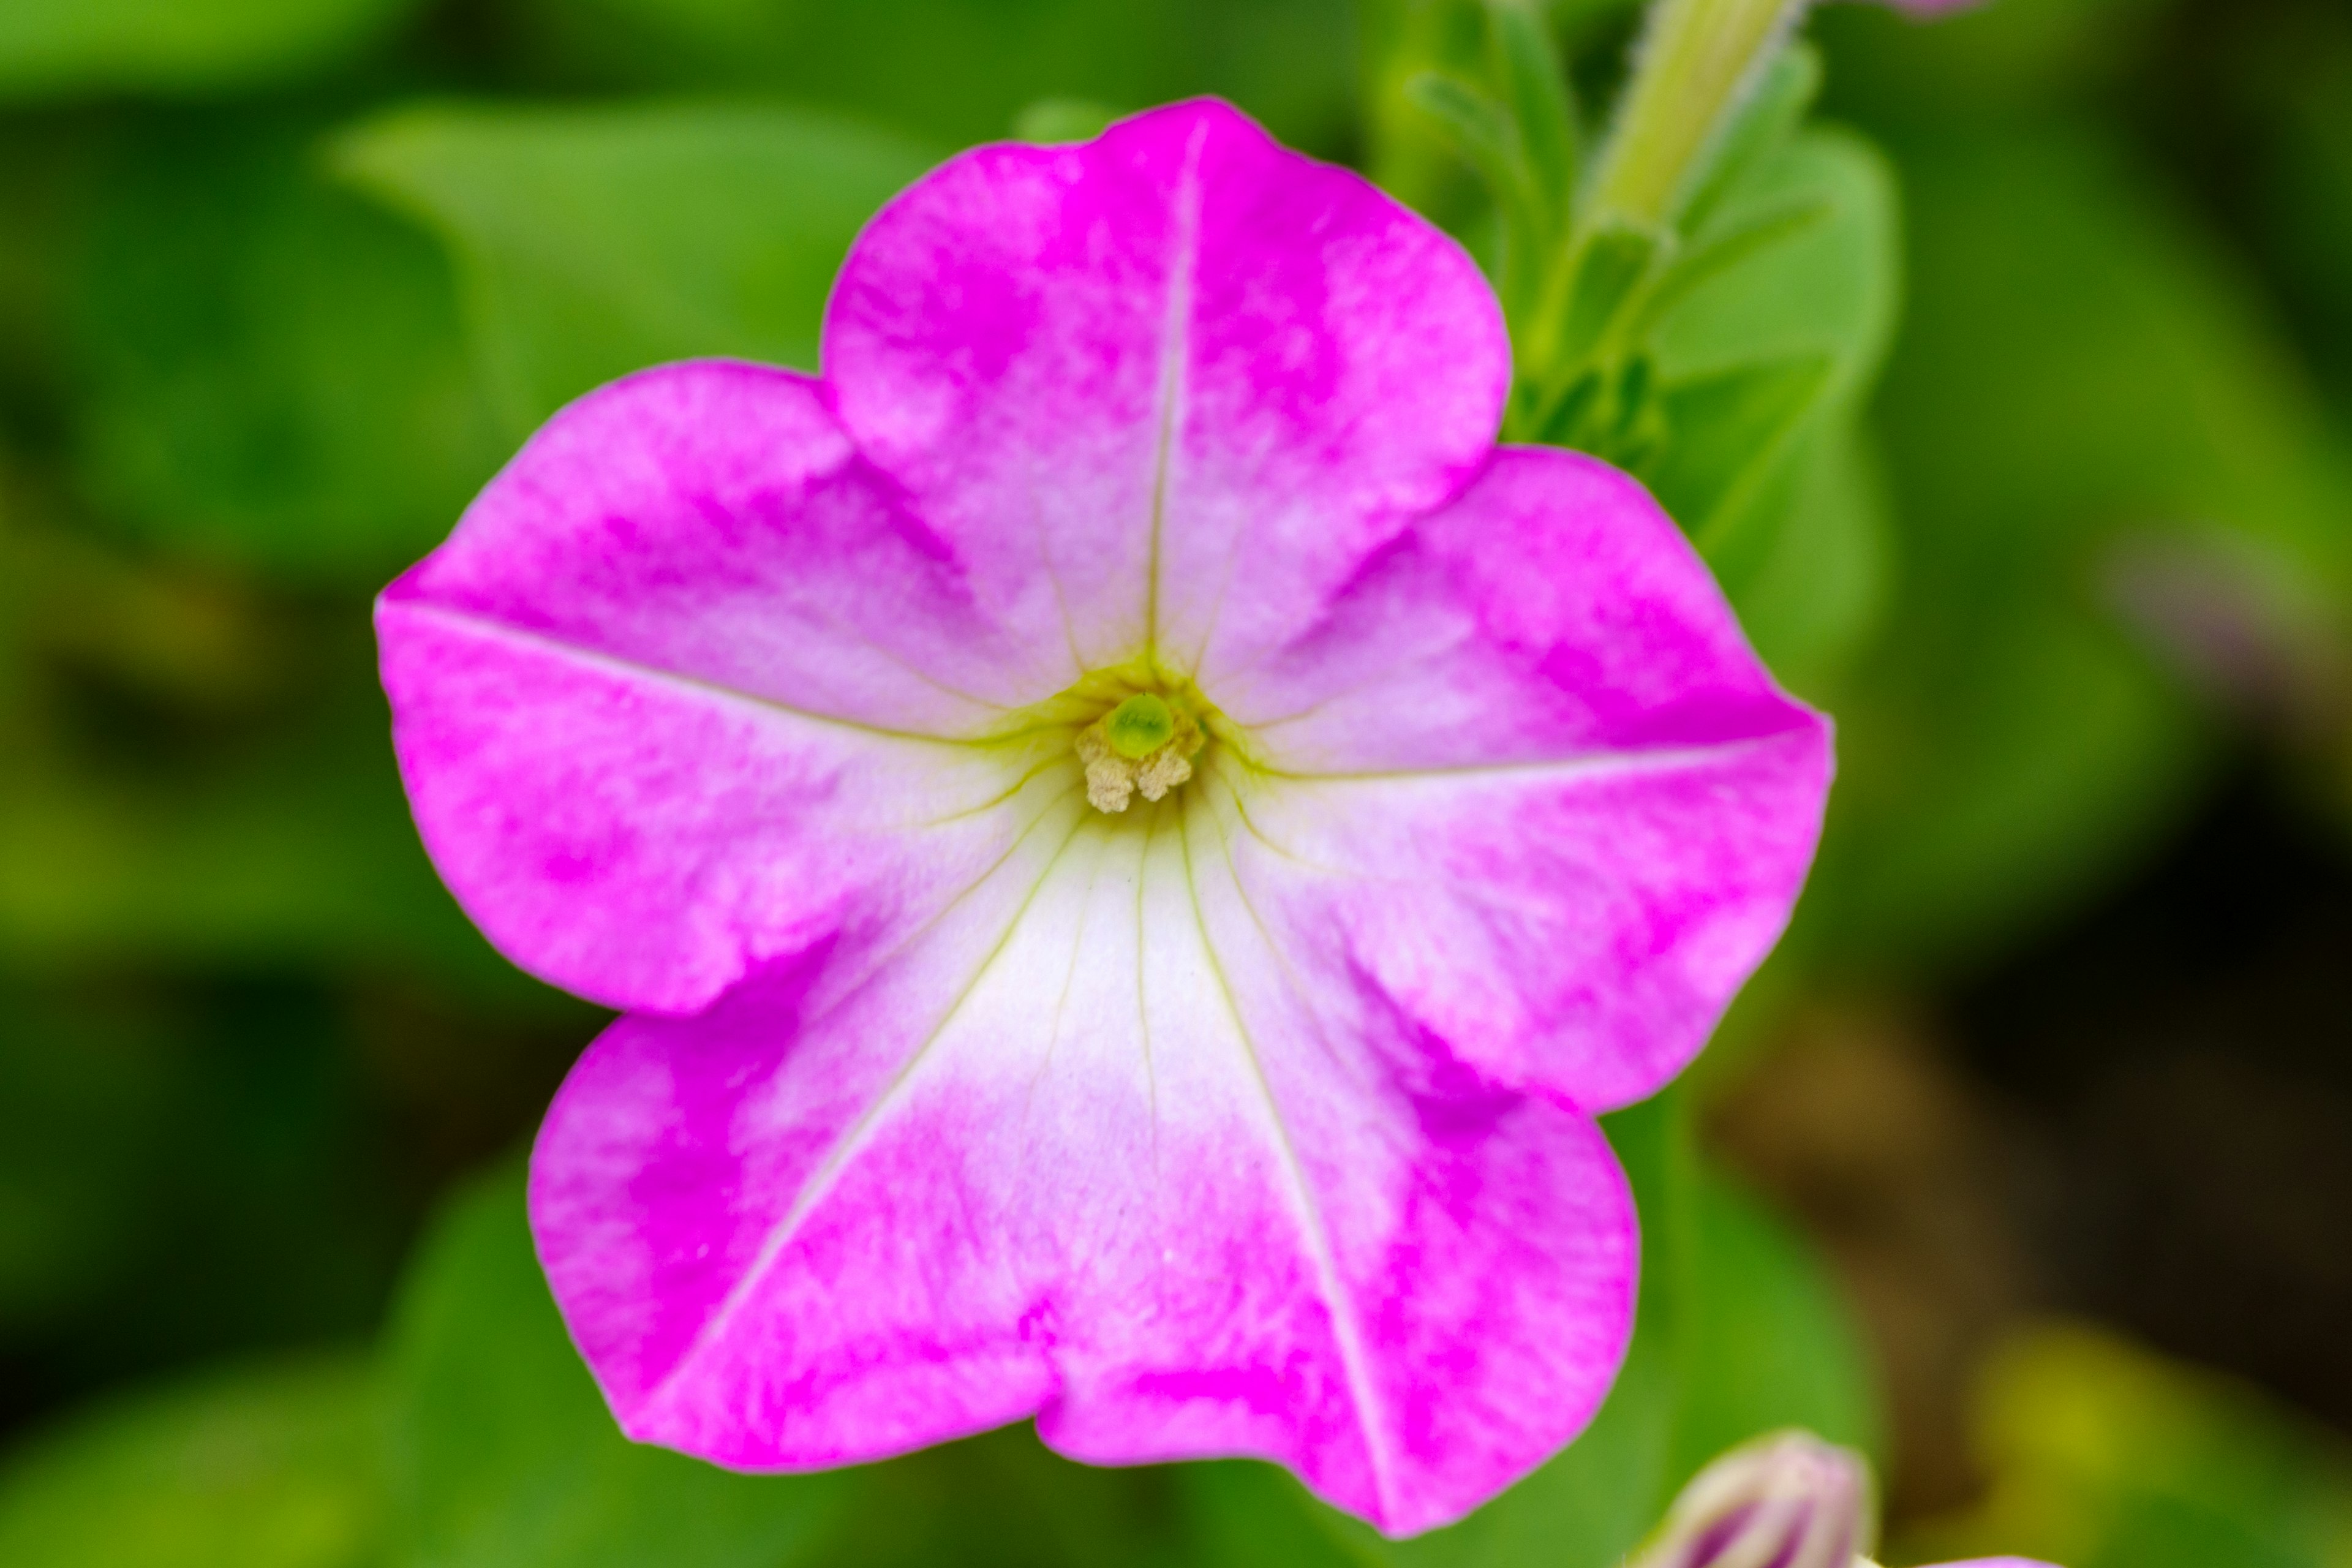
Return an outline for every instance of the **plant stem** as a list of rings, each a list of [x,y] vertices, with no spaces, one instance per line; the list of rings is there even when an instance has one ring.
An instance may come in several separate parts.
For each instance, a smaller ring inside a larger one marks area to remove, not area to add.
[[[1694,167],[1802,5],[1804,0],[1658,0],[1651,14],[1626,94],[1585,216],[1588,226],[1612,220],[1652,230],[1667,226]]]

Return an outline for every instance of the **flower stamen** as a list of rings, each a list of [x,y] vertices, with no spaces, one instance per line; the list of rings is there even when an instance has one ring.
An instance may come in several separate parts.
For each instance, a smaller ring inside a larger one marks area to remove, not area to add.
[[[1192,757],[1202,748],[1205,739],[1198,723],[1181,709],[1151,693],[1137,693],[1080,732],[1075,746],[1085,769],[1088,802],[1105,814],[1124,813],[1139,790],[1147,801],[1156,802],[1192,777]]]

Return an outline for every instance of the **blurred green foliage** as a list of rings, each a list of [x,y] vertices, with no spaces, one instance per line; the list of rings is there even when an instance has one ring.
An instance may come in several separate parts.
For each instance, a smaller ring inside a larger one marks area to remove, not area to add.
[[[1345,140],[1350,111],[1349,42],[1357,16],[1350,0],[878,0],[849,7],[811,0],[518,0],[514,23],[533,52],[588,77],[655,90],[729,89],[852,111],[954,146],[1004,136],[1022,104],[1051,96],[1081,98],[1129,110],[1187,95],[1213,92],[1245,105],[1287,142],[1332,152]]]
[[[803,112],[735,106],[662,106],[595,110],[410,109],[361,126],[340,141],[335,163],[352,181],[439,232],[464,272],[476,354],[514,443],[570,398],[636,368],[695,355],[730,354],[816,371],[818,329],[834,275],[856,232],[880,204],[940,159],[940,151],[910,139]]]
[[[1389,1544],[1255,1464],[1102,1472],[1060,1462],[1018,1429],[851,1474],[743,1479],[625,1442],[571,1350],[533,1263],[510,1163],[444,1203],[386,1306],[430,1201],[520,1137],[597,1016],[512,973],[441,890],[407,821],[373,676],[367,595],[443,535],[477,488],[546,413],[599,382],[660,359],[719,353],[812,367],[832,270],[868,213],[946,150],[1006,133],[1083,135],[1113,111],[1203,90],[1228,94],[1294,144],[1355,163],[1465,238],[1527,321],[1575,220],[1575,170],[1600,140],[1633,20],[1626,0],[887,0],[852,7],[786,0],[12,0],[0,9],[0,1419],[48,1415],[83,1393],[259,1347],[357,1342],[390,1310],[373,1355],[255,1363],[60,1415],[0,1461],[0,1563],[478,1564],[959,1563],[1609,1564],[1713,1452],[1783,1423],[1874,1448],[1880,1397],[1836,1289],[1801,1241],[1691,1151],[1677,1095],[1612,1120],[1643,1207],[1648,1265],[1633,1353],[1591,1433],[1465,1523]],[[1558,357],[1513,412],[1517,431],[1601,451],[1648,480],[1693,535],[1775,670],[1838,719],[1843,774],[1815,882],[1751,1016],[1813,984],[1930,987],[2022,943],[2140,865],[2250,737],[2294,756],[2315,809],[2341,817],[2352,740],[2352,19],[2282,0],[2213,65],[2242,141],[2207,150],[2203,108],[2135,109],[2132,73],[2191,0],[1999,0],[1930,28],[1862,5],[1823,8],[1664,232],[1599,236],[1568,277]],[[2094,1342],[2059,1338],[1997,1371],[1987,1399],[1993,1501],[1946,1531],[1954,1548],[2039,1550],[2077,1567],[2345,1563],[2341,1455],[2275,1411]],[[2230,238],[2179,173],[2230,157]]]
[[[314,116],[161,114],[143,121],[105,150],[84,232],[70,256],[69,354],[83,384],[72,408],[76,490],[83,500],[174,552],[342,582],[381,574],[436,541],[450,516],[495,468],[503,450],[467,357],[447,268],[428,240],[331,183],[310,143],[321,128]]]
[[[417,0],[16,0],[0,14],[0,98],[58,98],[72,93],[129,89],[215,91],[281,79],[338,63],[415,6]]]
[[[2249,1388],[2177,1366],[2103,1331],[2082,1325],[2052,1324],[2023,1333],[2000,1352],[1984,1373],[1978,1410],[1979,1442],[1994,1477],[1990,1494],[1975,1514],[1923,1527],[1911,1545],[1920,1552],[1958,1557],[1993,1551],[2030,1552],[2073,1568],[2291,1568],[2352,1563],[2352,1447]]]
[[[0,1487],[0,1561],[68,1568],[362,1568],[378,1562],[383,1514],[377,1447],[375,1392],[366,1367],[350,1359],[312,1359],[212,1374],[134,1398],[109,1402],[48,1436],[22,1455]]]

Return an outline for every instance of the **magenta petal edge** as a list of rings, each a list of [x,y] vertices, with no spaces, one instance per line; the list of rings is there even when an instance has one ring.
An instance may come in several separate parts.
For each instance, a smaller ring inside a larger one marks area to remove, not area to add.
[[[1028,1416],[1060,1453],[1098,1463],[1258,1455],[1394,1535],[1456,1520],[1572,1439],[1606,1395],[1630,1334],[1639,1251],[1628,1186],[1592,1117],[1650,1095],[1684,1067],[1784,925],[1812,855],[1832,766],[1827,721],[1778,690],[1685,538],[1633,480],[1573,453],[1493,445],[1511,369],[1499,309],[1461,248],[1357,176],[1282,150],[1236,110],[1203,100],[1138,115],[1083,146],[986,146],[950,161],[882,210],[845,262],[825,324],[822,378],[714,360],[641,372],[553,417],[377,608],[383,678],[415,820],[444,879],[495,944],[530,973],[624,1011],[563,1085],[533,1152],[530,1219],[562,1315],[625,1431],[741,1470],[793,1470],[872,1459]],[[1108,748],[1108,716],[1144,697],[1148,752]]]

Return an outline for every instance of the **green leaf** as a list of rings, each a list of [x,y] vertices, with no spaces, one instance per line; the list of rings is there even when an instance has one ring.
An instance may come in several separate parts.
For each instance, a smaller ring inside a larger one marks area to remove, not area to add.
[[[628,1568],[656,1561],[669,1568],[778,1568],[821,1560],[812,1553],[849,1498],[843,1474],[774,1479],[737,1476],[672,1452],[632,1444],[622,1435],[565,1332],[535,1260],[524,1213],[520,1172],[509,1171],[478,1186],[446,1212],[428,1237],[396,1307],[389,1341],[394,1561],[446,1568]]]
[[[1748,259],[1828,217],[1832,209],[1826,201],[1800,199],[1777,209],[1766,209],[1737,224],[1719,226],[1700,240],[1673,256],[1652,288],[1644,292],[1640,315],[1629,331],[1636,340],[1648,338],[1659,323],[1702,286]]]
[[[1650,274],[1660,246],[1656,235],[1612,225],[1582,238],[1575,263],[1567,314],[1559,342],[1560,363],[1573,366],[1599,350]]]
[[[1020,1568],[1200,1562],[1170,1530],[1178,1504],[1166,1469],[1105,1469],[1074,1464],[1046,1452],[1025,1424],[887,1463],[802,1476],[743,1476],[624,1437],[566,1333],[538,1267],[526,1219],[521,1172],[511,1169],[483,1182],[447,1210],[423,1248],[395,1312],[390,1348],[394,1562],[446,1568],[784,1568],[856,1562],[863,1568],[911,1568],[945,1562]]]
[[[1679,1372],[1683,1384],[1671,1469],[1678,1487],[1716,1455],[1755,1436],[1789,1426],[1804,1427],[1830,1440],[1884,1457],[1876,1394],[1857,1322],[1809,1246],[1752,1197],[1722,1175],[1703,1167],[1692,1192],[1696,1283]]]
[[[1713,557],[1719,548],[1727,516],[1735,515],[1744,497],[1740,487],[1770,472],[1775,458],[1815,409],[1835,370],[1826,355],[1800,353],[1689,378],[1663,389],[1659,396],[1670,437],[1662,456],[1646,465],[1643,477],[1666,511],[1692,528],[1700,548]]]
[[[1788,136],[1741,165],[1738,178],[1710,197],[1710,222],[1692,247],[1671,258],[1638,310],[1633,335],[1656,358],[1659,437],[1623,458],[1693,538],[1733,598],[1779,676],[1810,693],[1827,697],[1884,616],[1891,550],[1881,502],[1854,461],[1853,422],[1892,338],[1899,296],[1895,188],[1887,165],[1868,144],[1841,132],[1812,130]]]
[[[1540,8],[1528,0],[1488,0],[1487,12],[1498,81],[1521,148],[1541,228],[1536,239],[1546,249],[1560,241],[1567,232],[1577,175],[1577,142],[1575,114],[1565,68],[1553,44]]]
[[[1461,160],[1434,121],[1412,98],[1412,83],[1428,73],[1478,80],[1489,67],[1490,26],[1480,0],[1364,0],[1360,5],[1362,58],[1362,166],[1383,189],[1457,234],[1475,223],[1483,198],[1466,177]]]
[[[1820,355],[1831,369],[1816,397],[1822,409],[1853,405],[1873,382],[1893,335],[1900,298],[1896,203],[1893,174],[1881,154],[1859,138],[1835,130],[1811,129],[1796,135],[1759,163],[1725,200],[1719,218],[1696,242],[1701,245],[1755,225],[1769,225],[1772,242],[1746,248],[1727,265],[1710,269],[1661,315],[1648,342],[1666,388],[1768,362]],[[1679,516],[1686,529],[1702,532],[1708,520]],[[1820,217],[1787,222],[1793,212],[1822,208]]]
[[[1819,94],[1823,72],[1818,51],[1800,41],[1781,50],[1766,68],[1762,79],[1707,153],[1676,222],[1684,233],[1704,235],[1720,211],[1796,132]]]
[[[1512,110],[1458,79],[1445,73],[1423,72],[1405,83],[1405,98],[1440,128],[1444,142],[1463,161],[1477,172],[1493,202],[1500,234],[1499,259],[1492,268],[1507,318],[1516,326],[1525,319],[1551,244],[1551,230]]]
[[[278,116],[174,115],[145,121],[104,173],[68,303],[69,348],[88,394],[74,409],[77,470],[88,499],[168,550],[298,576],[376,584],[439,540],[501,456],[495,429],[468,359],[447,266],[428,241],[322,178],[309,158],[310,127]]]
[[[133,89],[183,91],[238,86],[315,69],[348,57],[415,7],[418,0],[10,0],[0,11],[0,98],[52,98],[78,92]]]
[[[938,154],[914,142],[815,115],[781,109],[684,105],[595,110],[425,108],[404,110],[358,128],[340,143],[338,165],[359,184],[427,224],[449,244],[467,284],[474,342],[511,435],[518,439],[565,402],[605,381],[652,363],[697,355],[736,355],[814,370],[824,304],[848,243],[878,205],[934,163]]]
[[[1784,685],[1809,700],[1833,706],[1843,696],[1850,672],[1886,624],[1894,584],[1894,527],[1884,474],[1874,451],[1853,422],[1841,420],[1808,437],[1793,460],[1777,465],[1735,528],[1712,544],[1709,562],[1756,649]]]
[[[1458,78],[1441,72],[1423,72],[1405,83],[1405,95],[1412,103],[1437,122],[1453,150],[1481,174],[1496,202],[1515,216],[1522,233],[1534,235],[1534,191],[1510,110]]]
[[[1582,237],[1559,331],[1533,325],[1510,424],[1516,433],[1590,451],[1637,474],[1718,569],[1737,552],[1754,562],[1783,553],[1775,536],[1796,514],[1788,503],[1832,428],[1852,421],[1891,340],[1899,296],[1895,184],[1885,161],[1858,137],[1822,129],[1790,134],[1786,121],[1802,110],[1817,69],[1799,55],[1780,66],[1707,188],[1701,227],[1664,240],[1632,230],[1605,228]],[[1843,649],[1848,635],[1843,627],[1819,640]]]
[[[164,1392],[116,1400],[68,1420],[15,1453],[0,1474],[0,1560],[14,1568],[358,1568],[380,1563],[381,1504],[374,1388],[367,1368],[349,1359],[302,1361],[205,1376]]]
[[[1318,1503],[1289,1472],[1271,1465],[1247,1461],[1213,1461],[1171,1468],[1185,1531],[1198,1545],[1185,1561],[1218,1564],[1220,1568],[1360,1568],[1387,1562],[1391,1545],[1353,1520]]]
[[[1091,100],[1055,97],[1038,100],[1024,107],[1013,120],[1013,134],[1018,140],[1040,142],[1075,142],[1087,141],[1098,135],[1121,114],[1117,110]]]

